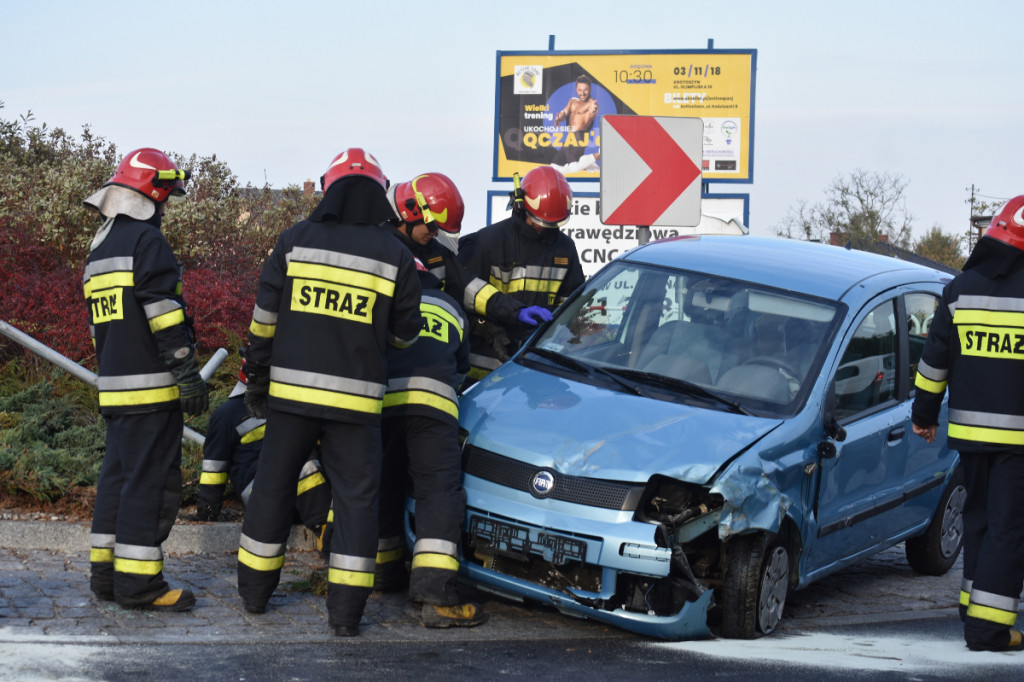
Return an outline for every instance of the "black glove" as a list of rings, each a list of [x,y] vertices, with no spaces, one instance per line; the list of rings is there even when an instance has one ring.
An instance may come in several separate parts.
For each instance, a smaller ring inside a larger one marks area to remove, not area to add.
[[[269,392],[269,368],[247,360],[243,368],[247,381],[247,386],[244,398],[244,403],[249,416],[258,419],[266,419],[267,403]]]
[[[194,347],[183,347],[175,351],[163,353],[161,357],[176,380],[179,390],[182,411],[188,415],[199,414],[207,410],[209,406],[209,389],[199,373],[199,369]]]

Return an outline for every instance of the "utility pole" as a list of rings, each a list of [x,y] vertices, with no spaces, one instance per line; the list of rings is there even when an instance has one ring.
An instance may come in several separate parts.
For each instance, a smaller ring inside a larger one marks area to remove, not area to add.
[[[970,197],[967,201],[970,207],[969,222],[969,228],[967,233],[968,241],[968,253],[972,252],[975,245],[981,236],[983,228],[975,223],[975,214],[974,210],[976,201],[975,197],[976,193],[980,191],[980,188],[976,188],[973,183],[969,189],[970,193]]]

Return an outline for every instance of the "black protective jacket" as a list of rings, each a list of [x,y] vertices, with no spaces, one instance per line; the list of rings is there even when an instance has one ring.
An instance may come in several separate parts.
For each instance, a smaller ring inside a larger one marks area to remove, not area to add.
[[[180,409],[179,390],[175,379],[160,356],[193,344],[194,336],[181,292],[181,269],[166,239],[159,229],[159,216],[145,222],[118,214],[104,238],[92,248],[87,260],[83,280],[90,330],[95,345],[98,362],[98,383],[100,412],[105,415],[138,413]]]
[[[937,424],[943,396],[949,388],[949,447],[963,452],[1024,451],[1024,253],[998,240],[982,238],[964,267],[964,271],[945,287],[939,307],[932,322],[918,368],[912,418],[914,424],[925,427]]]

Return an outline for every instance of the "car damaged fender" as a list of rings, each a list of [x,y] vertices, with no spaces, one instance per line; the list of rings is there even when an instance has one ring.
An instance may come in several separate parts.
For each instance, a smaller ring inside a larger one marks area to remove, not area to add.
[[[738,467],[715,483],[709,490],[722,496],[724,502],[718,526],[719,539],[724,542],[732,535],[756,529],[778,534],[782,522],[793,503],[789,497],[781,493],[763,470],[752,467]]]

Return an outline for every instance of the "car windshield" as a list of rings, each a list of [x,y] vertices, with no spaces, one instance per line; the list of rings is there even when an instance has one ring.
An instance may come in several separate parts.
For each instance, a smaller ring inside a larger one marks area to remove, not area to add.
[[[569,302],[523,354],[523,360],[537,363],[627,392],[667,400],[700,401],[714,408],[777,415],[794,412],[801,404],[824,356],[823,348],[837,316],[837,304],[759,285],[705,274],[623,262],[613,264],[588,281],[581,293]]]

